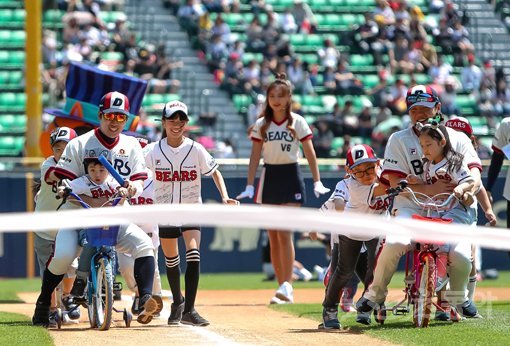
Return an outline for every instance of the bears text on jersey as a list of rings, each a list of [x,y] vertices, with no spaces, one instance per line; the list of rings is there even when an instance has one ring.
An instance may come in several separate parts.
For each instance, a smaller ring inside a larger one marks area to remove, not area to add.
[[[155,170],[155,179],[158,181],[166,182],[183,181],[194,181],[198,178],[198,174],[196,170],[186,171],[185,170],[179,171],[167,171]]]

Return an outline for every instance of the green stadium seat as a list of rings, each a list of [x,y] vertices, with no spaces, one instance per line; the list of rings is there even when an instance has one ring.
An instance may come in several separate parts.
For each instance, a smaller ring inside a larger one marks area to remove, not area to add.
[[[374,64],[374,60],[372,55],[370,54],[362,55],[356,54],[354,54],[350,56],[350,63],[351,67],[357,67],[370,66]]]
[[[24,136],[0,136],[0,156],[17,156],[21,154],[24,148],[24,143],[25,139]]]
[[[332,151],[337,152],[344,144],[344,138],[342,137],[334,137],[331,144],[331,149]]]
[[[305,106],[318,106],[322,107],[323,106],[323,102],[321,97],[312,95],[304,95],[302,99],[302,105]]]
[[[244,65],[248,64],[250,61],[255,60],[259,63],[263,63],[262,62],[264,58],[262,53],[244,53],[242,57],[242,61]]]
[[[9,92],[5,93],[0,93],[0,107],[8,107],[15,106],[16,104],[16,94],[14,93]]]
[[[8,22],[12,21],[13,13],[14,12],[10,9],[0,9],[0,25],[4,23],[8,23]]]
[[[142,102],[142,105],[145,107],[151,107],[158,104],[164,104],[166,101],[164,95],[160,94],[146,94]]]
[[[3,133],[23,133],[26,129],[26,115],[7,115],[0,115],[0,131]]]
[[[457,95],[455,105],[460,109],[460,113],[465,116],[475,114],[475,113],[477,109],[476,99],[474,96],[470,95]]]
[[[109,61],[113,61],[122,62],[124,58],[124,56],[122,53],[118,52],[104,52],[102,53],[101,54],[101,59],[104,60]]]
[[[247,111],[248,106],[252,103],[252,100],[250,96],[242,94],[235,94],[237,95],[233,95],[233,102],[236,109],[241,113],[246,113]]]
[[[315,64],[319,63],[319,58],[317,54],[302,54],[301,57],[302,61],[307,63],[310,64]]]
[[[361,81],[362,81],[365,88],[371,88],[375,87],[378,83],[379,82],[379,78],[378,75],[372,74],[369,74],[361,76]]]
[[[25,63],[25,51],[10,51],[8,55],[8,67],[19,68],[23,67]]]

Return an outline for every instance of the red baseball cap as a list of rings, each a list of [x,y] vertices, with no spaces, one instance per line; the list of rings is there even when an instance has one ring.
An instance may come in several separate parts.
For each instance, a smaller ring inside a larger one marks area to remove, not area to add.
[[[352,169],[360,164],[367,162],[377,162],[378,159],[373,150],[369,145],[364,144],[360,144],[352,147],[348,150],[346,159],[348,168]]]
[[[52,147],[55,143],[60,142],[68,142],[74,138],[78,136],[74,129],[67,127],[57,127],[50,135],[50,144]]]
[[[106,94],[102,97],[99,106],[99,111],[105,114],[112,113],[121,113],[129,116],[129,112],[130,106],[127,96],[119,92],[113,91],[115,92],[110,92]]]
[[[463,117],[454,117],[450,119],[445,123],[445,126],[464,133],[470,137],[473,133],[473,130],[469,120]]]

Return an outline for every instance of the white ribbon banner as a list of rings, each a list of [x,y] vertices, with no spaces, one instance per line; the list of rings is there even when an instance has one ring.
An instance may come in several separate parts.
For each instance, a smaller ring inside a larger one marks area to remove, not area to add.
[[[100,208],[73,210],[64,210],[56,212],[16,213],[0,214],[0,232],[17,232],[94,227],[134,223],[139,224],[153,223],[177,225],[188,224],[199,224],[203,226],[217,226],[274,229],[308,232],[313,231],[354,236],[386,236],[401,237],[403,241],[410,238],[414,240],[445,243],[456,243],[466,241],[487,248],[510,250],[510,233],[507,229],[487,227],[475,227],[457,224],[441,224],[409,219],[388,219],[380,215],[337,213],[321,213],[316,209],[279,206],[240,205],[236,206],[217,204],[183,204],[177,205],[158,204],[150,205],[133,206],[126,208]]]

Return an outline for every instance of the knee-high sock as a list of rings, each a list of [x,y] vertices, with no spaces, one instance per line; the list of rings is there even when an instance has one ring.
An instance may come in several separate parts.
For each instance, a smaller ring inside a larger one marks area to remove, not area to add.
[[[173,302],[177,305],[182,303],[183,299],[181,291],[180,282],[180,258],[178,254],[177,256],[173,257],[165,257],[166,271],[167,277],[172,293],[173,298]]]
[[[474,276],[470,276],[467,288],[468,290],[468,299],[472,301],[473,301],[476,287],[477,279],[476,273]]]
[[[186,252],[186,258],[187,266],[185,276],[185,304],[184,313],[191,311],[194,307],[198,287],[200,271],[200,251],[197,249],[192,249]]]
[[[146,294],[152,294],[152,290],[154,277],[155,265],[154,256],[147,256],[135,259],[134,266],[134,275],[137,286],[141,298]]]
[[[52,293],[62,280],[65,274],[60,275],[56,275],[52,273],[46,268],[43,274],[42,284],[41,291],[36,304],[50,307]]]

